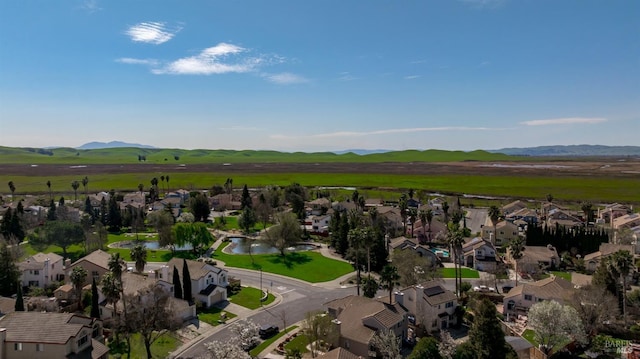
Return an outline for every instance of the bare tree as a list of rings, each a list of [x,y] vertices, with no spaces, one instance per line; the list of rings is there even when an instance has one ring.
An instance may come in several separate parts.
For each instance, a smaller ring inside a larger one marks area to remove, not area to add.
[[[586,333],[590,338],[598,333],[598,329],[602,327],[603,323],[615,317],[616,311],[611,308],[617,308],[617,299],[603,287],[590,285],[579,288],[571,298],[571,306],[576,309],[584,327]]]
[[[126,301],[129,306],[127,320],[128,323],[135,332],[139,332],[143,340],[145,347],[148,359],[152,359],[151,349],[151,345],[167,331],[170,331],[178,328],[180,323],[179,319],[174,315],[174,311],[171,305],[171,295],[166,289],[159,285],[151,286],[143,289]]]
[[[400,353],[400,340],[393,331],[389,330],[379,330],[373,338],[372,343],[376,350],[381,354],[383,358],[388,359],[401,359],[402,357]]]
[[[311,349],[311,354],[313,358],[315,358],[318,350],[322,350],[327,349],[331,346],[337,344],[339,337],[339,331],[337,326],[333,323],[332,319],[328,314],[318,311],[312,311],[306,313],[304,324],[302,329],[308,339],[308,343]]]

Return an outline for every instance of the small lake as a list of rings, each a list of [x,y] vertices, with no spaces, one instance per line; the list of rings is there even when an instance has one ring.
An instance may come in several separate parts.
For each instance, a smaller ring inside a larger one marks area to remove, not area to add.
[[[249,254],[249,245],[251,245],[251,254],[266,254],[277,253],[280,251],[276,248],[271,246],[267,243],[261,240],[249,241],[242,237],[230,237],[229,240],[233,243],[229,246],[232,246],[231,253],[234,254]],[[292,247],[287,248],[286,251],[305,251],[312,250],[318,248],[314,245],[306,244],[299,244]]]
[[[167,247],[160,247],[158,241],[122,241],[118,242],[112,244],[111,247],[118,248],[130,249],[134,247],[134,246],[138,244],[142,244],[146,249],[151,250],[171,250]],[[177,246],[173,249],[178,251],[191,250],[193,249],[190,243],[183,246]]]

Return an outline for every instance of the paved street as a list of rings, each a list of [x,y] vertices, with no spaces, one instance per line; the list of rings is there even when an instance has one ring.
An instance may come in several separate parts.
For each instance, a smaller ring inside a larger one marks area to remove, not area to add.
[[[471,231],[472,236],[481,231],[482,227],[486,221],[487,213],[487,209],[479,208],[480,209],[472,208],[466,209],[467,213],[466,218],[467,226]]]

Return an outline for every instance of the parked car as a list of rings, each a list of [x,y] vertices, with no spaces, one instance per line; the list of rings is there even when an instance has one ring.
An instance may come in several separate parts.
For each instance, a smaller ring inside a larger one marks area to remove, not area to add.
[[[278,333],[279,331],[279,327],[272,324],[268,324],[270,325],[265,325],[261,326],[259,330],[259,334],[260,338],[265,339],[270,337]]]
[[[474,292],[495,292],[495,288],[493,287],[488,287],[485,285],[481,285],[479,286],[475,286],[473,289]]]
[[[508,293],[512,288],[513,290],[513,286],[510,286],[506,285],[502,287],[503,293]]]

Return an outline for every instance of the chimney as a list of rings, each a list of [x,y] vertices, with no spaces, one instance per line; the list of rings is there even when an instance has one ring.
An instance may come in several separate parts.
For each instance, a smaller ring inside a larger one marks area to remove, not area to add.
[[[4,352],[5,354],[5,350],[6,332],[6,328],[0,328],[0,359],[4,359],[5,357]]]
[[[68,268],[71,264],[71,259],[68,258],[64,260],[64,268]]]
[[[397,292],[394,292],[396,304],[397,303],[401,305],[404,305],[404,293],[396,291]]]
[[[166,265],[163,265],[161,268],[162,277],[161,279],[168,282],[172,282],[169,279],[169,272],[168,268],[170,268]]]

